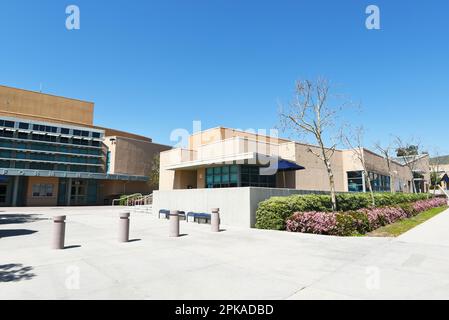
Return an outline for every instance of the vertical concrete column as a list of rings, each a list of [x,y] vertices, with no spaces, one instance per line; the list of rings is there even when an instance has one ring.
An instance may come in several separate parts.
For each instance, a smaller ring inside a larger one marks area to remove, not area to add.
[[[214,208],[213,210],[212,208],[211,221],[211,228],[212,232],[219,232],[220,230],[220,219],[219,208]]]
[[[177,211],[171,211],[169,217],[169,237],[179,237],[180,233],[180,228],[179,211],[175,210]]]
[[[15,207],[17,206],[18,198],[18,193],[20,178],[19,176],[15,176],[14,179],[13,193],[12,198],[12,206]]]
[[[71,198],[72,182],[72,178],[68,178],[67,183],[67,189],[66,196],[67,194],[66,205],[69,206],[70,206],[71,202]]]
[[[124,242],[129,242],[129,234],[130,222],[129,218],[130,216],[130,212],[119,213],[120,220],[119,221],[119,242],[126,243]]]
[[[53,230],[52,249],[60,250],[65,248],[65,234],[66,216],[55,216],[53,219]]]

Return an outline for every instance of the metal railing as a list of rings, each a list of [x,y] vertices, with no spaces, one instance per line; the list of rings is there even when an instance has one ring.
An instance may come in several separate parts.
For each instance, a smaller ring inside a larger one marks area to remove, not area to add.
[[[119,204],[123,202],[122,206],[129,206],[134,205],[133,203],[136,198],[140,198],[144,196],[140,193],[136,193],[128,196],[117,199],[114,199],[112,202],[112,206],[113,206],[117,205],[117,201]]]

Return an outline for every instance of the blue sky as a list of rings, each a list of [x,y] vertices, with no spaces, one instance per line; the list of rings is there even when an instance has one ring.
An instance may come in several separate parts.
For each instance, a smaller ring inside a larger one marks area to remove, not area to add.
[[[377,141],[390,141],[392,133],[407,138],[418,137],[428,151],[449,154],[449,135],[445,127],[449,117],[449,50],[448,31],[449,2],[444,0],[425,1],[301,0],[289,1],[219,0],[137,1],[74,0],[70,1],[52,0],[0,0],[0,84],[38,91],[42,82],[44,92],[96,102],[95,122],[99,125],[125,130],[152,137],[157,142],[170,144],[170,132],[178,127],[192,130],[192,121],[200,120],[204,129],[220,125],[244,129],[268,129],[278,125],[278,102],[288,102],[293,96],[295,80],[323,76],[333,82],[337,91],[363,104],[362,112],[345,113],[345,121],[365,125],[367,146]],[[71,4],[79,5],[81,12],[81,30],[69,31],[65,28],[65,7]],[[381,12],[381,30],[366,30],[365,25],[365,8],[370,4],[379,5]]]

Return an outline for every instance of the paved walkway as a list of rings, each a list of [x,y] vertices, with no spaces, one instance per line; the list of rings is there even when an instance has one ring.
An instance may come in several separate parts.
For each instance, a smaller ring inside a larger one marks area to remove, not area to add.
[[[87,208],[5,209],[0,214],[0,299],[267,299],[354,299],[449,298],[449,233],[438,227],[441,238],[419,241],[421,235],[409,234],[397,239],[381,238],[342,238],[269,231],[229,228],[218,234],[211,233],[208,226],[182,222],[181,229],[185,236],[175,239],[167,238],[168,226],[167,221],[143,214],[134,214],[131,219],[131,243],[121,244],[117,242],[117,224],[119,208]],[[61,214],[68,215],[67,236],[67,249],[62,252],[49,249],[52,223],[50,217]],[[412,233],[431,234],[442,222],[431,220]],[[449,221],[449,211],[434,219]]]

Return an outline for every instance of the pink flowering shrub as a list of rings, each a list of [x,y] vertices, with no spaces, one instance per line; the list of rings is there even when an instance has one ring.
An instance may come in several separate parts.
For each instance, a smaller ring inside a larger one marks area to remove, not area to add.
[[[327,212],[300,212],[295,214],[287,220],[287,231],[292,232],[310,233],[315,234],[331,235],[335,233],[337,219],[335,213]]]
[[[413,207],[416,212],[418,213],[429,210],[430,209],[447,205],[447,200],[444,198],[433,198],[431,199],[418,201],[414,203],[413,202]]]
[[[413,216],[419,213],[430,209],[447,205],[446,199],[442,198],[434,198],[432,199],[418,201],[412,204],[405,204],[403,205],[361,209],[357,211],[332,213],[333,212],[297,212],[287,219],[286,223],[287,231],[292,232],[310,233],[315,234],[344,236],[348,236],[356,234],[363,234],[381,227]]]

